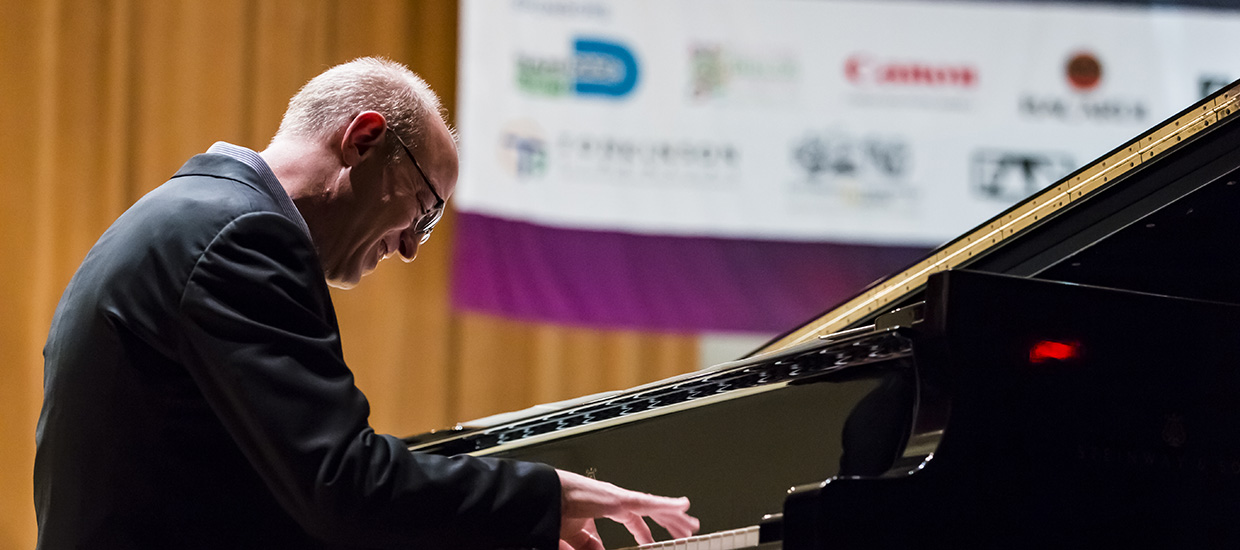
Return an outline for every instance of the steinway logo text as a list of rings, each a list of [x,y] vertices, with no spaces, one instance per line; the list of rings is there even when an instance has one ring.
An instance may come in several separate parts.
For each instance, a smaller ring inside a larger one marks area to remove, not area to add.
[[[1194,455],[1185,453],[1175,453],[1160,449],[1124,448],[1107,445],[1078,445],[1075,458],[1082,461],[1102,465],[1109,468],[1123,468],[1164,472],[1195,473],[1201,475],[1225,477],[1240,477],[1240,459],[1232,457]]]

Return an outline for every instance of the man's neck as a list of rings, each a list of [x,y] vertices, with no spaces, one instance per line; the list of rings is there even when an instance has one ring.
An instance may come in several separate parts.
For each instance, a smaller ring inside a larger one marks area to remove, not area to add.
[[[274,141],[264,150],[259,153],[271,168],[288,195],[300,206],[301,201],[330,194],[339,166],[333,166],[330,161],[333,157],[320,145],[315,143],[284,138]]]
[[[325,223],[326,207],[338,191],[337,187],[340,165],[332,162],[335,157],[320,144],[285,138],[278,138],[259,154],[269,166],[309,227],[312,239],[321,247],[324,236],[319,231]]]

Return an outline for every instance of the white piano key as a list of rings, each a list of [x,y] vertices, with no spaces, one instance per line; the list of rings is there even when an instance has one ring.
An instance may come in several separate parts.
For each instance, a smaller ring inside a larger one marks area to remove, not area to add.
[[[743,546],[748,547],[757,546],[759,543],[759,528],[754,528],[746,529],[743,536]]]
[[[759,526],[749,527],[689,537],[667,541],[663,541],[635,547],[626,548],[621,550],[737,550],[757,546],[759,539]]]

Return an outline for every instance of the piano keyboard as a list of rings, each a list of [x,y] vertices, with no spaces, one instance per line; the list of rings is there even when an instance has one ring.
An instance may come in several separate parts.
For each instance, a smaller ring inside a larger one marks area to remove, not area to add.
[[[759,546],[759,525],[736,529],[659,542],[628,548],[621,550],[735,550]]]

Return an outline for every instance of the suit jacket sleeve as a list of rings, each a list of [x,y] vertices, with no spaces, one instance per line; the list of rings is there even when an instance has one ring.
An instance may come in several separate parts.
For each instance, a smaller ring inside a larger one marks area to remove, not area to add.
[[[225,227],[205,249],[187,281],[180,305],[183,338],[177,351],[221,421],[284,508],[310,533],[329,542],[369,546],[447,548],[556,548],[558,541],[560,489],[555,470],[543,465],[498,459],[436,456],[409,452],[398,438],[374,433],[368,424],[369,407],[343,360],[335,318],[318,261],[303,232],[281,215],[260,212],[243,215]]]

